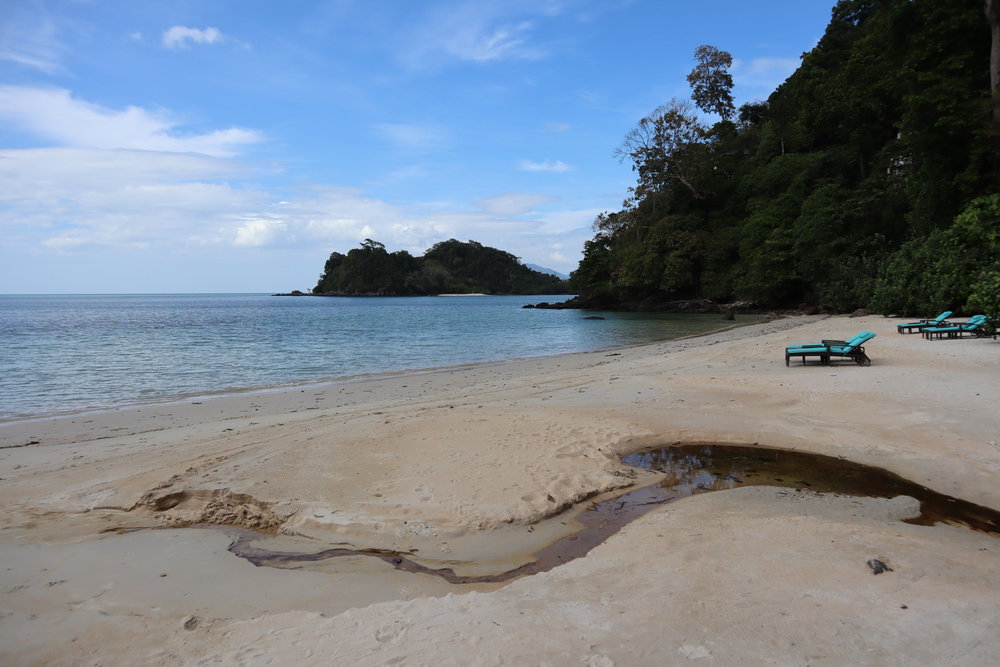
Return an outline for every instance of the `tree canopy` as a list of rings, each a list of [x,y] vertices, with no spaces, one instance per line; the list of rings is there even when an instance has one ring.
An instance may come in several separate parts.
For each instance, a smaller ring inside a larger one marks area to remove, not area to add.
[[[987,230],[1000,228],[996,142],[1000,129],[992,114],[991,27],[996,29],[996,3],[973,0],[840,0],[833,9],[830,23],[816,47],[802,56],[800,67],[765,100],[732,110],[730,54],[708,45],[698,48],[690,78],[694,106],[721,119],[710,127],[698,118],[691,103],[675,99],[653,111],[628,132],[615,154],[631,163],[638,177],[621,209],[599,215],[571,284],[582,297],[621,306],[678,299],[751,300],[770,307],[811,303],[841,310],[873,306],[885,312],[930,313],[971,308],[987,299],[1000,247]]]
[[[697,64],[687,78],[692,90],[692,98],[698,108],[707,113],[717,114],[724,120],[730,120],[735,114],[734,100],[732,94],[733,80],[728,71],[733,62],[731,54],[710,45],[704,45],[697,48],[694,54]]]

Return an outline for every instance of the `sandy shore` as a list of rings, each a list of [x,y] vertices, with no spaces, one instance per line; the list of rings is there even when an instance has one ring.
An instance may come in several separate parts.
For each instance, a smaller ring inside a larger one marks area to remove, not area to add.
[[[293,551],[318,551],[331,545],[392,550],[434,563],[473,560],[470,572],[502,570],[574,527],[560,512],[586,499],[657,479],[620,464],[619,455],[642,447],[680,442],[756,443],[831,455],[886,469],[940,492],[995,509],[1000,508],[1000,342],[989,340],[931,341],[895,334],[896,319],[801,316],[695,338],[616,350],[359,380],[0,425],[0,552],[4,569],[0,610],[0,658],[4,664],[72,664],[629,665],[693,663],[707,665],[991,665],[1000,653],[1000,540],[959,525],[918,526],[900,521],[916,512],[913,500],[859,498],[761,486],[701,495],[664,505],[629,525],[581,559],[504,585],[451,585],[433,576],[402,572],[379,560],[358,555],[294,570],[255,566],[226,551],[236,532],[191,525],[216,524],[264,530],[258,542]],[[874,364],[784,365],[783,345],[846,337],[867,329],[879,335],[866,346]],[[884,560],[894,571],[873,577],[866,561]]]

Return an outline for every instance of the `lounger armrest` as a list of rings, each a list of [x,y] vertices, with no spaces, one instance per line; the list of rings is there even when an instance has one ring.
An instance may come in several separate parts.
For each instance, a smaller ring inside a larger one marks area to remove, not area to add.
[[[822,344],[826,346],[846,346],[849,344],[845,341],[841,340],[821,340]]]

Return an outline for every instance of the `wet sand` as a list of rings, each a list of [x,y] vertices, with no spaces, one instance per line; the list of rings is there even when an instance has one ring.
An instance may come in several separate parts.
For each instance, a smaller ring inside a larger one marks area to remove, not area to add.
[[[883,468],[936,491],[991,508],[1000,508],[1000,410],[1000,341],[982,340],[931,341],[895,334],[896,319],[803,317],[639,347],[210,398],[0,426],[0,550],[4,561],[0,654],[6,664],[193,664],[206,659],[224,663],[377,664],[818,664],[990,664],[1000,648],[1000,543],[995,536],[954,525],[921,526],[902,522],[917,512],[912,498],[877,499],[765,486],[694,496],[654,509],[578,560],[507,584],[453,585],[428,575],[401,572],[378,559],[346,557],[308,571],[256,567],[226,551],[232,537],[221,529],[185,527],[215,523],[265,531],[261,540],[308,552],[338,546],[408,553],[433,564],[470,560],[504,568],[571,530],[557,514],[583,501],[657,480],[657,474],[621,465],[622,453],[678,442],[754,443],[823,454]],[[847,337],[866,328],[879,336],[866,346],[873,365],[784,365],[783,345]],[[876,557],[894,569],[875,577],[865,563]],[[104,530],[155,526],[172,528],[120,533]]]

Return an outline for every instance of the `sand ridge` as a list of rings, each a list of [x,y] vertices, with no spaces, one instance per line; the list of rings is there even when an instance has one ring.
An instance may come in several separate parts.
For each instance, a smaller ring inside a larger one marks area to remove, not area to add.
[[[905,500],[856,499],[762,487],[689,498],[648,514],[580,560],[493,590],[454,589],[371,562],[328,574],[255,568],[225,552],[225,535],[189,529],[110,535],[106,527],[215,523],[260,528],[311,543],[407,550],[445,559],[475,533],[499,529],[515,536],[574,502],[650,479],[618,463],[619,454],[646,446],[695,441],[760,444],[812,451],[881,467],[956,497],[998,509],[1000,344],[991,340],[933,341],[895,334],[895,319],[820,316],[785,319],[690,339],[612,350],[255,392],[0,426],[1,549],[9,563],[0,629],[5,661],[15,664],[160,664],[296,662],[304,664],[640,664],[697,661],[702,664],[982,664],[1000,648],[1000,562],[996,538],[955,526],[918,527],[898,522],[914,509]],[[879,334],[867,347],[873,366],[784,364],[783,345],[847,337],[865,329]],[[143,557],[104,569],[100,557],[130,549]],[[864,563],[874,556],[892,564],[894,572],[873,577]]]

